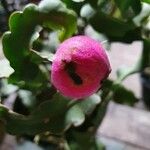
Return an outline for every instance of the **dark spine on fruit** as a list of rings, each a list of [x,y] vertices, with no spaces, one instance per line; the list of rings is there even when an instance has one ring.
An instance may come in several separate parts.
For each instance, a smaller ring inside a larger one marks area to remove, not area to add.
[[[76,64],[74,62],[70,62],[62,61],[65,63],[65,67],[64,68],[66,72],[67,70],[67,74],[68,73],[70,77],[76,85],[79,85],[83,84],[83,80],[82,79],[76,72]]]

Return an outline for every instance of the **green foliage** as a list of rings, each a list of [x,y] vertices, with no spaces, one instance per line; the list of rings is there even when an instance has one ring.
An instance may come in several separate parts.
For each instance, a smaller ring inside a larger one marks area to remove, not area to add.
[[[64,120],[65,114],[67,110],[67,105],[69,101],[58,96],[54,96],[54,97],[52,100],[43,102],[43,103],[36,108],[28,117],[17,114],[9,112],[7,116],[7,118],[6,123],[7,121],[6,127],[7,131],[12,134],[27,134],[32,135],[49,131],[54,134],[59,134],[63,131],[64,127]],[[25,130],[22,130],[23,129]]]
[[[150,0],[143,0],[141,1],[149,4],[150,4]]]
[[[75,149],[81,150],[85,149],[96,150],[105,150],[104,147],[105,146],[100,143],[97,143],[97,142],[93,136],[90,132],[73,132],[72,135],[72,139],[74,139],[74,141],[70,141],[70,144],[69,142],[71,150],[77,150]]]
[[[3,120],[7,123],[5,125],[7,131],[12,134],[27,134],[32,135],[42,133],[48,131],[53,134],[59,134],[72,126],[80,126],[84,121],[86,116],[94,110],[94,107],[99,104],[100,100],[98,95],[93,95],[86,100],[80,102],[80,101],[76,104],[72,105],[69,100],[65,98],[58,94],[55,94],[51,100],[48,100],[42,103],[36,108],[34,110],[29,116],[20,115],[20,114],[13,112],[10,111],[4,107],[1,108],[1,115],[7,117]],[[27,96],[25,92],[21,94],[21,90],[20,92],[21,96]],[[84,107],[87,106],[86,108]]]
[[[129,75],[140,72],[150,65],[150,52],[149,27],[147,26],[149,23],[149,11],[144,9],[143,5],[150,4],[150,0],[110,0],[42,0],[39,5],[31,4],[27,5],[22,11],[17,11],[12,14],[9,19],[9,31],[5,32],[2,38],[3,48],[4,53],[9,62],[4,60],[0,61],[0,99],[3,104],[6,98],[8,98],[14,95],[13,111],[0,104],[0,124],[3,133],[5,131],[17,135],[27,135],[31,136],[48,134],[54,143],[60,146],[63,142],[64,149],[69,149],[73,150],[78,149],[103,150],[104,147],[95,137],[96,132],[104,117],[110,100],[123,104],[132,106],[138,101],[133,92],[123,86],[121,82],[126,79]],[[108,40],[108,44],[115,41],[129,43],[139,40],[143,42],[143,52],[137,63],[132,66],[118,69],[117,73],[117,77],[116,81],[108,80],[104,82],[101,90],[87,98],[80,100],[71,100],[60,95],[58,91],[51,85],[50,80],[51,64],[55,50],[59,43],[73,35],[77,35],[78,34],[87,34],[90,36],[99,40],[106,39]],[[54,39],[60,40],[56,42],[53,42]],[[45,31],[48,35],[45,39]],[[91,31],[87,32],[90,27]],[[53,33],[57,33],[53,37]],[[52,43],[49,45],[44,43]]]
[[[144,68],[150,66],[150,39],[144,39],[143,42],[143,49],[141,61],[142,61],[142,68]]]
[[[138,14],[140,13],[141,9],[141,1],[139,0],[129,0],[123,1],[119,0],[115,0],[116,4],[119,8],[123,16],[126,17],[126,16],[133,17]]]
[[[49,80],[40,66],[41,60],[42,58],[31,50],[32,48],[32,42],[39,36],[38,31],[39,33],[39,26],[46,27],[55,30],[59,30],[60,39],[63,40],[70,36],[75,32],[76,28],[76,16],[74,12],[70,10],[67,9],[64,4],[59,1],[42,1],[38,6],[31,4],[30,4],[24,8],[23,12],[16,12],[12,14],[9,21],[10,31],[5,33],[3,36],[3,45],[4,53],[6,57],[10,62],[11,67],[16,71],[10,76],[9,81],[11,83],[16,84],[21,87],[24,88],[35,90],[38,88],[45,88],[46,83]],[[35,60],[36,57],[36,62]]]
[[[103,97],[101,98],[105,97],[106,97],[106,96],[110,90],[111,89],[113,94],[112,95],[113,102],[114,101],[118,103],[127,105],[132,106],[139,100],[135,97],[135,96],[133,92],[131,90],[127,89],[122,85],[117,83],[116,81],[115,85],[112,80],[106,80],[103,85],[103,89],[102,87],[103,92],[101,96]]]
[[[132,106],[137,102],[137,98],[135,96],[133,92],[120,85],[117,87],[117,89],[113,96],[113,100],[118,103],[124,104]]]
[[[79,2],[74,1],[70,0],[62,0],[66,5],[67,7],[72,9],[75,10],[76,13],[79,14],[80,14],[80,10],[82,7],[82,5],[86,2],[84,0]]]
[[[66,118],[66,125],[69,126],[74,125],[72,126],[77,126],[81,125],[84,121],[85,120],[85,116],[82,110],[78,105],[74,105],[68,112]]]
[[[95,29],[100,32],[104,33],[113,40],[114,39],[119,37],[120,38],[124,37],[126,33],[127,34],[130,31],[135,29],[136,27],[133,23],[133,22],[129,21],[131,22],[124,22],[120,20],[116,19],[106,15],[105,14],[101,12],[97,12],[90,20],[90,22]]]

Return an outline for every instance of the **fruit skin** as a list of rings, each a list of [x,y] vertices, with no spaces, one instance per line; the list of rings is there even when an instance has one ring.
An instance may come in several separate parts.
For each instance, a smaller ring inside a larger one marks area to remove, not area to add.
[[[79,35],[81,36],[75,36],[66,40],[62,43],[60,45],[56,52],[52,65],[51,72],[51,81],[52,83],[61,94],[67,97],[75,99],[81,99],[89,96],[96,92],[101,86],[104,79],[106,79],[111,71],[111,67],[106,53],[101,43],[99,43],[89,37]]]

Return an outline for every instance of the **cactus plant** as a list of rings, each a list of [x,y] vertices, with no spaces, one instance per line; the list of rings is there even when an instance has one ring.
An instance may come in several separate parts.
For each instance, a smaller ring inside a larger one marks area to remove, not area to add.
[[[105,34],[104,38],[108,40],[108,43],[114,41],[128,42],[129,43],[135,40],[145,40],[141,34],[142,27],[140,27],[131,19],[141,12],[141,4],[139,0],[135,2],[125,3],[125,8],[120,1],[102,2],[87,0],[88,1],[48,0],[43,0],[37,5],[33,4],[29,4],[21,11],[17,11],[11,14],[9,21],[9,31],[5,32],[2,38],[2,41],[4,54],[9,63],[5,63],[9,69],[0,74],[0,95],[1,99],[0,110],[0,119],[1,133],[7,132],[14,135],[36,137],[46,140],[50,143],[54,143],[64,149],[104,149],[102,145],[95,139],[96,132],[104,117],[110,100],[124,104],[134,105],[137,100],[132,91],[125,89],[120,83],[130,75],[142,70],[144,65],[144,58],[140,59],[139,62],[129,69],[120,69],[117,74],[117,79],[114,81],[106,79],[111,71],[110,65],[103,43],[95,40],[93,36],[97,35],[101,37],[98,32]],[[53,41],[56,41],[53,51],[50,46],[45,44],[47,41],[43,38],[44,30],[48,35],[48,43],[54,44]],[[94,33],[87,35],[86,30],[91,25]],[[10,106],[8,101],[10,97],[14,98],[13,105]],[[107,10],[107,3],[114,9]],[[129,14],[129,8],[132,9],[132,14]],[[88,13],[84,10],[88,8]],[[135,8],[134,4],[139,6]],[[121,12],[118,16],[119,9]],[[144,57],[149,56],[146,54]],[[146,43],[149,45],[149,41]],[[84,33],[85,35],[80,35]]]

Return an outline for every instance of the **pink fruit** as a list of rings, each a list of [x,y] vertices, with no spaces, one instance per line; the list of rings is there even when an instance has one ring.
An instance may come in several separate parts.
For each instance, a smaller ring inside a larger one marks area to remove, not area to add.
[[[97,91],[101,86],[103,80],[106,79],[111,71],[111,69],[109,61],[105,51],[100,43],[86,36],[76,36],[66,40],[62,43],[60,45],[56,52],[54,60],[52,64],[51,73],[51,80],[52,84],[56,87],[61,94],[67,97],[72,98],[79,99],[87,97],[91,95]]]

